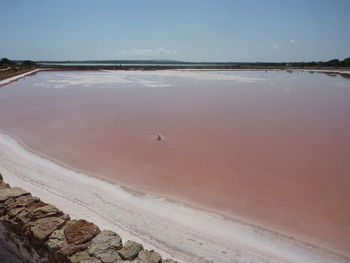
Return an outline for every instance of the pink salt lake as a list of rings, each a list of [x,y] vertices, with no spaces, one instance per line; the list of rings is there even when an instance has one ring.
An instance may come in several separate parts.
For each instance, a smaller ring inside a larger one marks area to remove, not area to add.
[[[227,71],[154,71],[78,72],[42,72],[11,83],[0,88],[0,129],[21,141],[27,148],[75,170],[106,179],[136,191],[154,193],[185,202],[276,231],[329,249],[344,255],[350,256],[350,79],[318,73],[301,72]],[[155,138],[158,133],[162,136],[162,141]]]

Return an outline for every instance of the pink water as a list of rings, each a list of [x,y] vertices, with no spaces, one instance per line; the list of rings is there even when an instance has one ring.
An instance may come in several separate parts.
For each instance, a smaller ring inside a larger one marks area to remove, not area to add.
[[[152,192],[178,199],[295,237],[349,256],[350,248],[350,79],[317,73],[257,72],[253,71],[235,72],[191,72],[177,73],[167,72],[42,72],[0,88],[0,129],[19,138],[31,149],[71,167],[143,192]],[[154,138],[158,132],[165,138],[160,142]]]

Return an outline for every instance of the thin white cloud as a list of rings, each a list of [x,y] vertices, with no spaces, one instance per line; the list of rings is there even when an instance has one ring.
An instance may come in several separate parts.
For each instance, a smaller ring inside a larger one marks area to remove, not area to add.
[[[291,44],[295,44],[297,41],[294,39],[290,39],[289,42]]]
[[[151,49],[143,49],[131,48],[133,49],[125,50],[121,51],[116,53],[116,56],[125,57],[146,57],[159,56],[163,56],[176,55],[177,53],[177,51],[173,51],[164,49],[165,48]]]
[[[277,44],[273,44],[272,48],[273,46],[273,49],[278,49],[280,46]]]

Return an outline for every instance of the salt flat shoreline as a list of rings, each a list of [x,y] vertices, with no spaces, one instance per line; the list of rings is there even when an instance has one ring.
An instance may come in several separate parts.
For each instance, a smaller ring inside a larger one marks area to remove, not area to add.
[[[100,179],[70,170],[28,151],[11,137],[0,133],[0,171],[11,185],[21,187],[38,196],[45,201],[53,204],[67,213],[71,214],[73,218],[85,218],[105,229],[110,229],[121,234],[124,240],[132,239],[142,243],[149,249],[153,248],[159,250],[164,257],[172,257],[182,262],[228,262],[345,262],[350,262],[350,260],[342,256],[263,229],[226,219],[218,215],[195,209],[180,203],[171,202],[164,198],[152,195],[137,195],[126,191],[120,187]]]
[[[350,71],[347,69],[340,69],[304,68],[248,68],[225,68],[217,67],[199,68],[163,67],[156,67],[152,66],[146,67],[134,67],[124,66],[120,67],[110,66],[58,66],[54,67],[50,66],[51,67],[42,67],[32,70],[28,71],[24,73],[14,74],[10,77],[5,79],[0,80],[0,87],[5,85],[11,82],[36,73],[40,71],[81,71],[79,70],[88,71],[100,71],[106,70],[121,71],[125,70],[128,71],[139,70],[143,71],[164,70],[169,70],[192,71],[269,71],[280,70],[285,71],[289,70],[296,71],[304,71],[320,73],[332,73],[336,74],[350,76]]]

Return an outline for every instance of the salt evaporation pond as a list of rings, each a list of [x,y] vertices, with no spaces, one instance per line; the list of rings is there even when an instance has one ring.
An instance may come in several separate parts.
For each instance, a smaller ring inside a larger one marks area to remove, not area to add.
[[[146,193],[154,193],[201,207],[312,243],[349,256],[350,250],[350,80],[339,76],[297,71],[195,71],[166,70],[162,71],[109,71],[41,72],[9,84],[0,88],[0,128],[2,132],[12,135],[29,149],[66,166],[119,184],[131,190]],[[161,134],[163,140],[156,140],[156,134]]]

